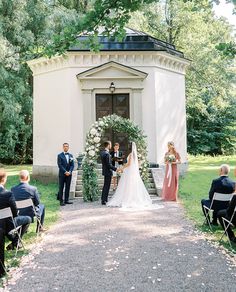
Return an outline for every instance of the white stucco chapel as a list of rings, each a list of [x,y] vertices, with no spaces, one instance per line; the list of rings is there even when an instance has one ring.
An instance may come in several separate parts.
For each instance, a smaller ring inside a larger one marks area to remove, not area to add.
[[[114,113],[130,119],[142,129],[147,137],[148,153],[148,159],[150,163],[163,164],[164,154],[167,150],[167,142],[173,140],[184,164],[187,158],[186,131],[185,86],[185,77],[186,69],[190,63],[185,57],[183,53],[176,50],[174,46],[154,38],[144,33],[126,28],[126,34],[122,42],[110,40],[104,36],[99,37],[101,48],[100,52],[93,52],[88,49],[74,47],[68,50],[65,56],[57,56],[50,59],[44,58],[35,59],[27,62],[33,73],[33,175],[38,176],[56,176],[58,171],[57,164],[57,154],[62,151],[62,144],[67,141],[70,145],[70,152],[75,156],[84,150],[86,135],[92,124],[100,117]],[[127,139],[125,133],[115,133],[111,130],[104,139],[108,138],[115,142],[119,142],[122,148],[126,149]]]

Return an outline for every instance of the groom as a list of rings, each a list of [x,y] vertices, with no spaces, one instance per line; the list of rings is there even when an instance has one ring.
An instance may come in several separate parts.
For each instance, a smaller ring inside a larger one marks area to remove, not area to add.
[[[109,151],[111,149],[112,145],[110,141],[106,141],[105,143],[104,141],[104,150],[101,151],[102,170],[102,174],[104,177],[104,185],[103,185],[101,201],[102,205],[106,205],[106,204],[108,200],[108,196],[111,182],[112,174],[113,174],[112,170],[115,171],[118,169],[112,165],[111,157]]]

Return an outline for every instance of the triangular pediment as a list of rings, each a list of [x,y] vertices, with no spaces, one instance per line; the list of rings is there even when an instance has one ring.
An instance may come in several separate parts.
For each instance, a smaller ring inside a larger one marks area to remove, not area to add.
[[[77,74],[77,78],[81,80],[98,79],[145,79],[148,74],[144,72],[138,70],[121,64],[113,61],[109,62],[101,65],[85,71],[81,73]]]

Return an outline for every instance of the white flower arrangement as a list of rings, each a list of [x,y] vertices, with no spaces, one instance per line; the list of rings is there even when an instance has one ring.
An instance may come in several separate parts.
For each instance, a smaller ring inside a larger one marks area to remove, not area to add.
[[[124,132],[128,135],[131,140],[136,142],[138,150],[138,156],[140,168],[140,172],[143,179],[147,184],[148,178],[148,171],[147,152],[146,147],[145,137],[140,129],[129,120],[123,118],[116,115],[111,115],[98,119],[92,126],[89,131],[87,135],[85,146],[85,154],[83,158],[82,165],[84,171],[83,176],[83,193],[85,201],[92,200],[98,197],[98,188],[96,168],[97,161],[97,157],[99,153],[101,144],[101,138],[103,133],[106,129],[111,128],[115,131],[120,132]],[[93,186],[91,189],[91,185]]]
[[[93,127],[90,131],[90,132],[91,135],[95,135],[97,132],[98,131],[94,128]]]
[[[93,139],[95,143],[99,143],[101,139],[99,138],[101,137],[97,137],[97,136]]]
[[[95,155],[95,151],[93,150],[91,150],[88,152],[89,156],[94,157]]]

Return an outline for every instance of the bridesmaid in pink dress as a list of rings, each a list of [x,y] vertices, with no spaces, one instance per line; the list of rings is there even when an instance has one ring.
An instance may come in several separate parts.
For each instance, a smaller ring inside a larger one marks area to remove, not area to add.
[[[165,155],[165,161],[166,167],[165,176],[163,184],[162,195],[163,200],[168,201],[175,201],[177,200],[178,188],[178,179],[179,175],[178,171],[177,164],[181,163],[179,153],[176,152],[175,147],[173,142],[168,142],[168,151]]]

